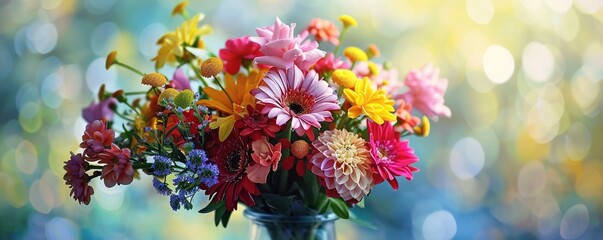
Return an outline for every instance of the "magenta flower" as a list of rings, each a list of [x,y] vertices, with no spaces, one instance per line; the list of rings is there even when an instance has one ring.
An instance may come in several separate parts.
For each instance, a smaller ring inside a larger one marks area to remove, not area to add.
[[[334,53],[327,53],[326,56],[318,60],[313,67],[313,68],[319,75],[323,75],[326,72],[331,72],[337,69],[345,69],[349,68],[350,65],[339,57],[335,58],[333,54]]]
[[[256,98],[259,104],[265,105],[261,112],[268,115],[269,119],[276,117],[276,124],[282,126],[291,120],[291,126],[300,137],[306,132],[310,138],[314,137],[313,133],[310,127],[320,128],[320,122],[332,120],[332,116],[330,111],[339,110],[338,99],[329,86],[326,81],[319,81],[318,74],[311,69],[305,76],[299,68],[294,66],[286,70],[280,69],[271,69],[266,75],[263,80],[263,84],[251,92]]]
[[[406,103],[410,104],[425,115],[429,117],[443,116],[450,117],[451,115],[451,109],[444,105],[444,97],[448,84],[448,79],[439,79],[439,69],[434,68],[432,64],[429,64],[419,70],[414,70],[408,73],[405,80],[405,84],[409,89],[409,91],[400,96]]]
[[[370,152],[371,156],[374,161],[373,169],[375,181],[375,185],[386,180],[389,182],[393,189],[398,190],[398,183],[395,177],[398,176],[404,176],[407,180],[412,180],[413,177],[412,172],[417,171],[418,169],[409,165],[418,161],[418,157],[414,154],[414,150],[410,147],[407,140],[400,140],[400,137],[395,134],[391,123],[386,121],[385,123],[380,125],[372,121],[368,121],[367,126],[370,137]]]
[[[87,107],[82,110],[82,116],[86,122],[90,123],[96,121],[94,120],[112,121],[114,113],[109,106],[117,104],[117,99],[111,97],[97,103],[91,102],[91,104]]]
[[[88,185],[89,181],[89,177],[86,173],[86,167],[88,164],[84,159],[84,157],[79,153],[76,155],[72,153],[70,160],[66,162],[63,168],[66,172],[63,178],[66,182],[67,185],[71,188],[70,195],[81,204],[82,202],[87,205],[88,205],[94,192],[93,188]]]
[[[169,86],[173,88],[181,91],[187,89],[191,89],[190,81],[184,72],[181,68],[178,68],[174,73],[172,79],[169,83]]]
[[[110,148],[115,136],[115,132],[111,129],[108,129],[106,125],[103,121],[97,120],[93,122],[88,124],[84,133],[82,137],[82,141],[79,146],[84,149],[84,155],[87,156],[89,161],[94,161],[98,160],[98,154],[102,153],[106,148]]]
[[[260,45],[254,42],[250,41],[248,36],[244,36],[239,38],[228,39],[225,44],[225,48],[219,50],[219,57],[223,60],[224,64],[224,70],[228,73],[233,75],[239,72],[241,65],[250,63],[255,58],[262,55],[260,51]]]
[[[102,169],[101,179],[104,179],[104,183],[106,187],[112,187],[117,184],[124,185],[130,184],[133,180],[134,174],[134,170],[132,164],[130,160],[130,149],[127,148],[121,149],[113,143],[111,149],[107,149],[98,155],[100,159],[99,163],[106,164]]]
[[[295,22],[289,26],[281,22],[279,18],[277,17],[274,25],[255,29],[259,37],[251,37],[250,40],[257,43],[261,46],[260,51],[266,56],[260,56],[254,59],[259,64],[265,64],[284,69],[288,69],[295,65],[301,69],[306,71],[321,58],[325,56],[325,52],[318,49],[318,43],[314,41],[305,40],[308,35],[308,31],[304,31],[294,38],[294,34]]]

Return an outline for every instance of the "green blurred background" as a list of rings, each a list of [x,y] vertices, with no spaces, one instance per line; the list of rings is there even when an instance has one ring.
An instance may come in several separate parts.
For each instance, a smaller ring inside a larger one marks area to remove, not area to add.
[[[209,1],[191,2],[189,12],[205,12],[205,22],[214,27],[215,33],[206,38],[208,47],[217,52],[227,38],[255,34],[254,27],[270,25],[278,15],[284,22],[297,22],[299,31],[314,17],[335,20],[341,14],[353,15],[360,24],[348,33],[344,46],[353,44],[363,48],[374,42],[384,53],[380,60],[390,59],[402,75],[432,61],[450,81],[446,102],[454,116],[434,123],[430,138],[412,138],[411,143],[422,160],[417,165],[421,170],[412,182],[401,181],[401,190],[394,192],[386,183],[376,187],[367,199],[365,209],[355,209],[356,214],[375,225],[377,230],[360,227],[344,220],[337,221],[339,239],[416,239],[576,238],[587,239],[600,238],[603,233],[603,118],[602,111],[603,59],[603,2],[599,0],[457,0],[453,1],[417,0],[341,0],[335,1],[295,0]],[[228,229],[213,227],[213,215],[202,215],[194,211],[172,212],[167,198],[155,194],[149,177],[144,177],[131,185],[108,189],[94,181],[95,192],[90,206],[81,206],[68,197],[68,189],[64,184],[62,166],[70,151],[77,152],[85,122],[80,116],[82,108],[90,103],[102,82],[110,89],[139,90],[138,76],[121,69],[104,70],[105,55],[112,50],[118,50],[120,60],[151,72],[153,64],[149,61],[156,53],[155,42],[160,35],[180,24],[181,18],[169,16],[177,1],[167,0],[124,1],[108,0],[0,0],[0,210],[0,239],[245,239],[248,225],[240,210],[234,214]],[[200,208],[207,200],[199,196],[196,208]],[[163,72],[171,77],[171,68]]]

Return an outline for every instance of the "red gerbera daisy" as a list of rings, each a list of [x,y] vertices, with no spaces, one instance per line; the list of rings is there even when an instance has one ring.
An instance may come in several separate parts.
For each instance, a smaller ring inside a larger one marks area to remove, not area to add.
[[[237,208],[237,201],[240,200],[245,204],[251,207],[256,204],[251,195],[259,195],[260,193],[256,185],[247,177],[247,169],[249,165],[254,163],[251,156],[251,150],[248,143],[240,138],[239,134],[235,133],[230,135],[225,141],[214,145],[209,150],[209,154],[210,160],[216,163],[219,169],[218,182],[206,191],[206,194],[211,196],[214,202],[218,202],[224,199],[227,211],[231,211]],[[217,141],[217,134],[214,139]]]

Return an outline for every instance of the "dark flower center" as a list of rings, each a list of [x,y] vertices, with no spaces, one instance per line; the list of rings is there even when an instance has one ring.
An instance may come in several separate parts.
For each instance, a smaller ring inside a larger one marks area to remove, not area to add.
[[[302,90],[297,90],[291,89],[285,94],[284,101],[285,105],[295,114],[305,114],[309,112],[315,103],[315,98],[313,95],[306,92]]]
[[[289,106],[289,107],[294,113],[299,114],[303,112],[304,112],[304,110],[302,106],[296,103],[291,103]]]
[[[229,172],[235,172],[241,169],[241,155],[239,151],[234,151],[232,152],[226,156],[226,167]]]

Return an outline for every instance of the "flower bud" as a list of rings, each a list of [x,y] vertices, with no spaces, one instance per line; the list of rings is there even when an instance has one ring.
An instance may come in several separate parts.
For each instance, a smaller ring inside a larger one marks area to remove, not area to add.
[[[200,72],[203,77],[208,78],[213,77],[219,74],[223,69],[223,63],[221,59],[215,57],[211,57],[202,62],[200,68]]]
[[[158,73],[149,73],[151,74],[146,74],[142,79],[142,84],[147,85],[154,87],[160,87],[164,86],[167,82],[167,78],[162,74]]]

